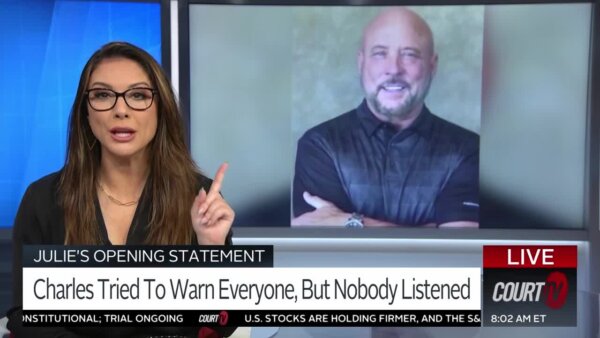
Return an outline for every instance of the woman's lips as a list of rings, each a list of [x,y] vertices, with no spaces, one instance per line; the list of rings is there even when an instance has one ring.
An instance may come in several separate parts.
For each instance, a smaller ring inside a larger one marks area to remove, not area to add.
[[[135,135],[135,130],[129,128],[117,127],[115,128],[111,128],[110,131],[112,139],[118,142],[127,142],[132,141]]]

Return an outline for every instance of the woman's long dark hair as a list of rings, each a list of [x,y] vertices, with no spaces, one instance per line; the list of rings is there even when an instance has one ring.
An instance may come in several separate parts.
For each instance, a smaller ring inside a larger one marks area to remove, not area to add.
[[[94,202],[96,194],[101,152],[99,143],[92,132],[87,119],[88,111],[86,92],[91,75],[100,62],[108,58],[125,58],[135,61],[145,70],[157,93],[153,104],[157,104],[157,117],[158,121],[156,133],[149,145],[149,174],[146,192],[151,199],[149,231],[146,240],[146,244],[191,244],[194,234],[191,222],[190,209],[195,196],[199,171],[193,161],[185,143],[183,123],[174,94],[168,79],[159,64],[145,51],[131,44],[123,42],[113,42],[105,45],[95,52],[85,65],[81,75],[69,122],[69,132],[66,162],[60,178],[59,189],[60,204],[64,210],[65,230],[65,244],[100,244],[101,240]]]

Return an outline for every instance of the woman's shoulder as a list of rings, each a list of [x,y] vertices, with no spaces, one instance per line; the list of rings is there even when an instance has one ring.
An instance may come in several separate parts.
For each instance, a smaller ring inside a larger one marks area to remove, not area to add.
[[[201,173],[196,173],[196,181],[195,183],[196,187],[196,191],[198,191],[203,188],[204,188],[206,192],[208,192],[212,184],[213,180],[210,178]]]
[[[58,186],[60,178],[60,172],[56,172],[41,178],[30,184],[21,201],[14,223],[14,229],[13,236],[15,243],[60,244],[64,242],[64,230],[61,210],[59,206],[58,191]]]
[[[61,171],[58,171],[45,176],[35,181],[29,185],[22,198],[19,210],[28,213],[40,213],[54,212],[58,207],[58,188],[60,179]]]
[[[47,175],[35,181],[30,184],[27,190],[27,194],[41,195],[46,195],[45,197],[49,197],[47,195],[52,195],[50,196],[56,195],[62,170]]]

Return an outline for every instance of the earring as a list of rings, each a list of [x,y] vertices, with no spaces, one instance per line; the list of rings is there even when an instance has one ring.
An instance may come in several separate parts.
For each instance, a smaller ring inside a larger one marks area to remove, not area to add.
[[[96,144],[97,140],[98,139],[94,137],[94,139],[91,145],[87,142],[87,139],[86,142],[88,146],[88,149],[91,151]]]

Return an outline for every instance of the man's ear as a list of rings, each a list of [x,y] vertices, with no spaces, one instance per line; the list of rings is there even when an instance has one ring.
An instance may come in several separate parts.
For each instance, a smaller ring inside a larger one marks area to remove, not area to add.
[[[431,58],[430,63],[431,61],[431,68],[432,70],[431,73],[433,77],[435,75],[437,71],[438,59],[438,54],[436,53],[434,53]]]
[[[362,74],[364,58],[364,54],[362,48],[358,50],[357,57],[357,67],[360,75],[361,74]]]

